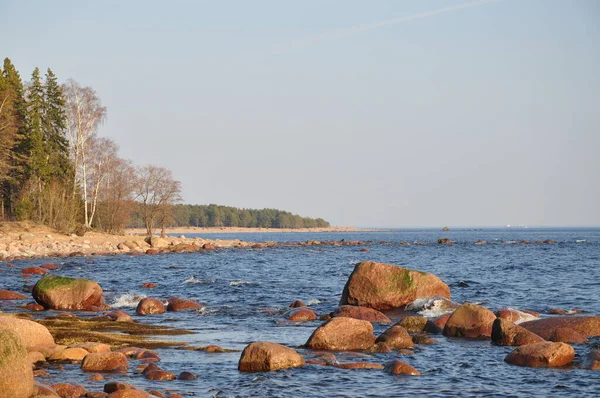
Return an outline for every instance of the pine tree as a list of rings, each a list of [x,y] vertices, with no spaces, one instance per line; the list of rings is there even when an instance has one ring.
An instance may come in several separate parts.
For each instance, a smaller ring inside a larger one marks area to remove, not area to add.
[[[42,187],[42,182],[48,181],[50,177],[49,158],[46,149],[47,144],[42,127],[44,116],[44,88],[41,81],[39,68],[37,67],[33,70],[31,83],[28,89],[27,116],[27,126],[25,138],[25,147],[29,154],[29,160],[27,170],[28,178],[36,182],[37,190],[41,193]]]
[[[44,99],[43,104],[44,105],[42,130],[46,145],[46,149],[49,156],[49,170],[52,177],[62,179],[71,178],[72,168],[69,156],[69,143],[66,137],[67,123],[65,108],[65,102],[62,87],[58,84],[56,76],[49,67],[46,74]]]

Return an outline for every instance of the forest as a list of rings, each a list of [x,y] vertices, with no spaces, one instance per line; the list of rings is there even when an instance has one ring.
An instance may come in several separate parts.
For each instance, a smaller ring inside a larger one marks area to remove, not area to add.
[[[154,165],[137,166],[119,156],[117,143],[109,138],[100,136],[97,132],[107,119],[107,111],[94,89],[69,79],[61,85],[50,67],[43,75],[38,66],[33,70],[30,80],[24,82],[10,59],[6,58],[0,68],[0,221],[31,221],[49,226],[63,232],[82,234],[91,229],[120,234],[127,226],[144,227],[150,236],[159,225],[163,234],[167,226],[221,226],[291,228],[324,227],[330,226],[325,220],[308,218],[273,209],[254,210],[215,205],[182,205],[181,184],[168,169]]]

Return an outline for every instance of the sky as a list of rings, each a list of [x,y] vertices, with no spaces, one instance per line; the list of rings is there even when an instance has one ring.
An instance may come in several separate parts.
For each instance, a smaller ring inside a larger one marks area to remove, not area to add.
[[[108,119],[97,132],[118,142],[121,156],[139,165],[152,164],[169,168],[182,183],[185,203],[230,205],[242,208],[278,208],[305,216],[325,218],[334,225],[367,227],[484,226],[522,225],[535,226],[600,226],[600,1],[523,0],[477,1],[406,0],[202,1],[116,1],[40,1],[1,0],[0,56],[10,58],[26,80],[35,66],[52,69],[61,81],[70,78],[94,88],[108,111]]]

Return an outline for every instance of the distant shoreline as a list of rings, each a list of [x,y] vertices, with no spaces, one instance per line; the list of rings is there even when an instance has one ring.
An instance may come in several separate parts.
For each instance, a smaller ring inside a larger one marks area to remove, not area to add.
[[[256,228],[234,227],[175,227],[166,229],[166,234],[184,234],[221,233],[225,234],[242,233],[300,233],[330,232],[332,233],[339,232],[372,232],[381,231],[381,229],[370,228],[342,227],[304,228],[293,229],[289,228]],[[143,228],[126,228],[126,234],[135,235],[145,234],[146,230]],[[160,228],[155,228],[155,234],[160,234]]]

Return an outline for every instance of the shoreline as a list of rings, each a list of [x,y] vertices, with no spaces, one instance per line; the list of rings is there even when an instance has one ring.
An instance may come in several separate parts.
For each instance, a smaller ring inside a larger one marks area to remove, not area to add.
[[[196,234],[207,233],[213,234],[256,233],[308,233],[339,232],[371,232],[380,231],[377,229],[365,229],[353,227],[336,227],[312,228],[299,228],[295,229],[289,228],[259,228],[237,227],[175,227],[166,229],[166,234],[179,234],[192,233]],[[145,228],[126,228],[126,235],[136,235],[145,234]],[[160,234],[160,230],[159,228],[155,230],[155,234]]]

